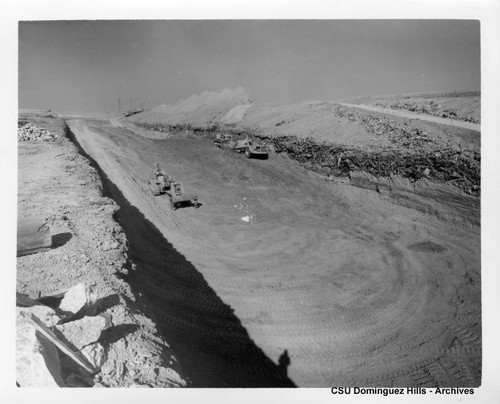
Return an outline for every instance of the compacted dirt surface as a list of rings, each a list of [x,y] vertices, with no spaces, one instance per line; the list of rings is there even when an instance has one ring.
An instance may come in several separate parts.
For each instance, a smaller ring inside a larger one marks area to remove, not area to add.
[[[131,270],[126,280],[175,352],[193,386],[221,387],[226,386],[480,386],[481,374],[480,236],[478,199],[455,199],[466,203],[466,215],[461,204],[443,198],[442,187],[428,188],[424,203],[406,192],[395,198],[390,194],[351,186],[345,177],[325,182],[325,177],[308,170],[284,155],[272,154],[268,160],[248,159],[229,150],[215,148],[209,135],[185,131],[156,140],[104,120],[76,119],[66,121],[76,142],[99,167],[105,194],[120,205],[115,217],[127,237]],[[187,192],[196,193],[202,206],[171,209],[167,195],[153,197],[148,185],[156,161],[174,179],[182,181]]]

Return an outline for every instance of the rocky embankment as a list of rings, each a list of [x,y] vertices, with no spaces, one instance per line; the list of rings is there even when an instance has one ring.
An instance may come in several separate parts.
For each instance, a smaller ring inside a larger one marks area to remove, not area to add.
[[[37,219],[49,226],[53,244],[49,250],[17,257],[17,374],[16,379],[19,386],[125,387],[130,386],[159,387],[173,387],[188,386],[189,382],[169,345],[158,331],[154,321],[145,314],[147,309],[142,302],[141,296],[135,296],[127,282],[127,275],[135,268],[127,255],[127,240],[122,228],[113,217],[119,208],[114,201],[104,195],[98,172],[70,140],[63,121],[58,118],[29,115],[20,117],[25,128],[37,128],[36,133],[51,133],[50,141],[41,141],[45,136],[33,136],[33,141],[19,141],[18,220]],[[39,333],[31,320],[33,314],[54,336],[90,366],[90,373]]]

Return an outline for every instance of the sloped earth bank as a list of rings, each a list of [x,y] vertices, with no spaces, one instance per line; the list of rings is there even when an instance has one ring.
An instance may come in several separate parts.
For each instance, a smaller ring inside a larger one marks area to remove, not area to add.
[[[132,386],[166,387],[185,386],[189,383],[172,350],[159,332],[153,321],[143,313],[139,295],[134,295],[127,282],[127,272],[131,270],[127,254],[127,240],[122,228],[117,224],[113,216],[119,208],[112,199],[103,195],[101,182],[97,171],[78,151],[71,141],[65,137],[64,122],[53,117],[24,114],[21,118],[60,136],[58,141],[18,142],[19,163],[18,172],[18,214],[20,218],[37,216],[47,221],[52,234],[52,250],[17,258],[17,292],[27,295],[33,299],[50,296],[84,282],[93,289],[98,300],[93,315],[108,313],[114,326],[102,333],[99,342],[104,348],[104,362],[99,371],[91,378],[81,372],[65,354],[59,352],[63,366],[63,380],[61,386],[123,387]],[[30,371],[18,363],[18,372]],[[23,374],[23,380],[30,380],[31,374]]]
[[[131,288],[141,292],[152,316],[173,347],[194,386],[330,386],[334,385],[419,386],[479,386],[481,381],[480,241],[479,219],[470,220],[464,216],[478,215],[478,206],[472,206],[468,215],[430,188],[418,198],[433,209],[415,209],[411,191],[397,195],[405,204],[395,203],[391,194],[353,187],[343,178],[325,182],[324,177],[308,170],[285,156],[274,154],[267,160],[249,160],[234,152],[213,148],[211,137],[185,132],[160,140],[150,139],[102,121],[73,120],[68,123],[77,140],[106,174],[109,191],[121,208],[116,215],[130,242],[129,253],[136,269],[131,273]],[[173,177],[182,181],[188,192],[196,192],[202,207],[172,210],[166,197],[153,197],[147,183],[156,161]]]

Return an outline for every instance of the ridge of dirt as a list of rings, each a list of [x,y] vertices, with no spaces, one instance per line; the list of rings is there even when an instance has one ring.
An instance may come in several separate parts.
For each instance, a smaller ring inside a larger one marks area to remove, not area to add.
[[[68,136],[64,121],[50,116],[39,116],[25,112],[19,118],[45,128],[59,136],[58,141],[44,142],[18,142],[19,163],[18,192],[18,214],[20,218],[35,216],[46,218],[53,237],[53,248],[47,251],[17,258],[17,291],[35,299],[56,294],[82,282],[91,286],[98,298],[96,314],[109,313],[114,326],[102,334],[99,340],[105,351],[105,361],[92,380],[87,379],[82,386],[109,387],[143,386],[156,387],[177,387],[186,386],[190,383],[170,346],[158,330],[154,321],[147,317],[139,296],[134,294],[126,280],[134,266],[128,257],[128,241],[122,228],[114,219],[119,207],[111,198],[103,195],[103,188],[98,170],[79,151]],[[60,353],[62,362],[69,363],[64,354]],[[78,368],[70,371],[78,373]]]

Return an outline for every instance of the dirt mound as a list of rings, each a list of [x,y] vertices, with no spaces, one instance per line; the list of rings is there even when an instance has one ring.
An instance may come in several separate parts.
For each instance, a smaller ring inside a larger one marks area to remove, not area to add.
[[[137,114],[132,120],[141,123],[160,123],[172,125],[176,125],[189,123],[194,125],[203,126],[211,125],[222,120],[230,110],[239,105],[247,105],[253,103],[243,88],[240,87],[233,91],[228,89],[217,92],[204,92],[198,95],[193,95],[173,105],[165,105],[163,104],[143,113]]]

